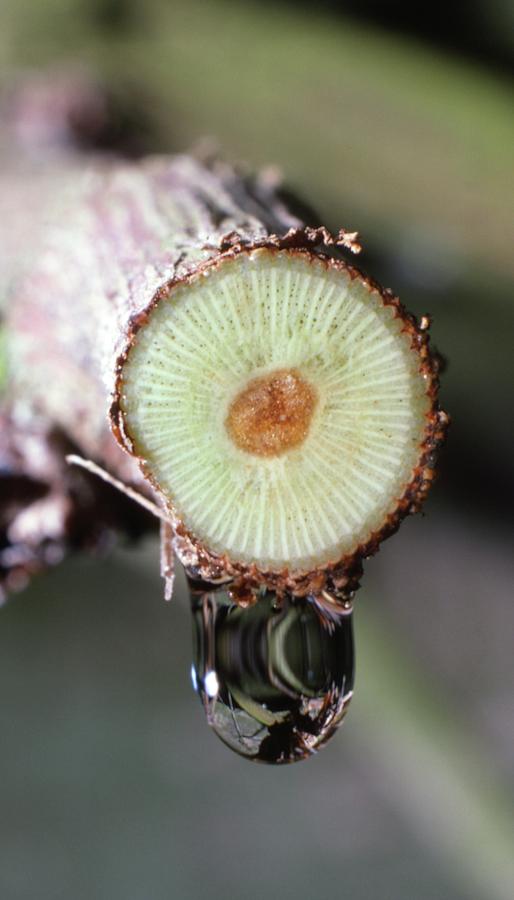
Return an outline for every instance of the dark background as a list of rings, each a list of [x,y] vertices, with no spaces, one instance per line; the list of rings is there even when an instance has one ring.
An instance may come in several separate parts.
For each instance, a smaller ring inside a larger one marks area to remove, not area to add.
[[[454,419],[438,482],[422,516],[410,520],[368,565],[356,606],[357,675],[355,697],[342,731],[319,757],[291,768],[255,767],[229,753],[209,732],[189,682],[190,622],[183,590],[169,607],[163,604],[156,543],[122,549],[106,560],[75,559],[39,580],[0,610],[0,897],[4,900],[214,898],[230,896],[370,900],[510,900],[514,892],[512,788],[513,576],[512,534],[513,468],[512,360],[514,256],[512,242],[512,62],[514,11],[509,0],[410,4],[372,2],[260,3],[213,0],[126,2],[120,0],[5,0],[0,7],[0,76],[6,84],[18,69],[81,65],[105,81],[136,120],[141,146],[163,151],[184,149],[205,136],[215,137],[227,158],[256,165],[279,164],[290,184],[318,211],[329,226],[360,229],[365,249],[360,265],[398,293],[411,311],[434,314],[433,338],[448,360],[442,399]]]

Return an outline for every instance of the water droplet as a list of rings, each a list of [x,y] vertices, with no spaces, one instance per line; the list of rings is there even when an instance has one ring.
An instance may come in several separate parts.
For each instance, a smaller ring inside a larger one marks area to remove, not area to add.
[[[192,682],[202,701],[209,724],[221,740],[236,752],[251,760],[273,763],[287,763],[304,759],[318,750],[332,736],[344,717],[352,694],[354,675],[354,657],[351,610],[318,602],[312,598],[286,598],[279,602],[273,592],[263,593],[255,605],[245,609],[233,603],[225,590],[213,593],[191,590],[191,598],[194,627],[194,661],[192,669]]]

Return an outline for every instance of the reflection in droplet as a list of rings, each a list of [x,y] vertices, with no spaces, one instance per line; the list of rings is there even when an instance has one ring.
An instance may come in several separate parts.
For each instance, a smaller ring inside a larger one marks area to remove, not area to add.
[[[351,611],[306,598],[286,598],[278,603],[274,593],[263,593],[256,604],[246,609],[232,603],[226,591],[211,593],[192,589],[191,596],[194,627],[194,661],[192,669],[192,682],[202,701],[210,725],[225,744],[248,759],[272,763],[288,763],[306,758],[327,742],[343,719],[352,695],[354,672],[354,658]]]

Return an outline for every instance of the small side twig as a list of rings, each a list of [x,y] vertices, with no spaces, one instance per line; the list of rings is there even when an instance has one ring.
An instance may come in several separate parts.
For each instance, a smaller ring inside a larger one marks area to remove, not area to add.
[[[82,468],[101,479],[137,503],[163,522],[170,523],[169,517],[164,510],[147,498],[135,490],[113,476],[104,469],[92,461],[75,454],[70,454],[65,457],[66,461],[69,465],[74,465]]]

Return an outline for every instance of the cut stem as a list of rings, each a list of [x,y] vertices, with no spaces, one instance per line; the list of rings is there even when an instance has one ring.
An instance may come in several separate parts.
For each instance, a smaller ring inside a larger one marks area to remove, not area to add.
[[[173,545],[191,574],[208,581],[232,581],[241,598],[247,585],[306,594],[326,590],[346,596],[356,587],[362,561],[423,499],[433,476],[434,453],[443,437],[446,417],[437,407],[437,370],[428,349],[427,321],[418,326],[394,297],[342,260],[341,248],[359,251],[355,234],[304,226],[283,200],[279,186],[266,173],[250,179],[221,164],[206,166],[190,156],[100,163],[80,172],[75,163],[67,173],[66,209],[52,210],[45,238],[10,297],[7,310],[14,404],[28,404],[65,433],[82,455],[137,493],[136,499],[168,519],[174,530]],[[113,434],[128,456],[120,451],[107,428],[108,410]]]

